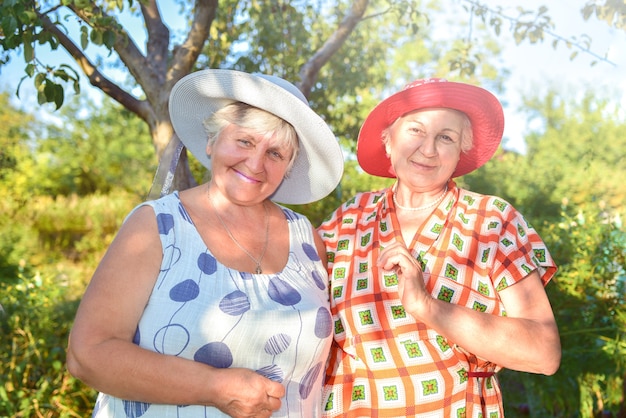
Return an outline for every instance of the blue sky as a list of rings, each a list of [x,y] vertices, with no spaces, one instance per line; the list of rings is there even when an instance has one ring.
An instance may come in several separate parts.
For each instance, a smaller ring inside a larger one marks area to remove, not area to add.
[[[506,42],[507,46],[502,57],[502,63],[511,70],[506,93],[502,100],[506,103],[505,110],[506,120],[504,138],[504,143],[506,148],[524,152],[523,136],[529,129],[524,113],[517,110],[521,103],[521,97],[529,92],[541,93],[551,86],[566,91],[583,91],[587,88],[598,89],[614,96],[619,103],[621,98],[622,115],[626,106],[626,32],[610,28],[606,23],[597,21],[593,18],[589,21],[583,21],[580,11],[586,0],[553,0],[549,2],[538,0],[482,0],[492,7],[502,7],[507,15],[516,16],[516,7],[521,3],[525,9],[531,9],[546,4],[550,15],[555,23],[554,33],[564,38],[580,37],[584,33],[592,38],[591,51],[602,56],[607,55],[607,59],[612,63],[602,62],[590,65],[597,58],[581,51],[574,60],[570,60],[571,50],[561,46],[555,50],[551,45],[552,39],[548,36],[544,43],[532,45],[526,43],[516,46],[504,27],[500,40]],[[5,90],[9,90],[8,86],[16,86],[23,73],[24,64],[21,56],[14,56],[11,64],[0,69],[0,86]],[[36,108],[36,96],[30,87],[33,83],[27,80],[21,95],[22,101],[14,101],[17,106],[28,109]],[[175,9],[162,12],[170,27],[180,27],[182,20]],[[442,9],[458,12],[460,5],[468,5],[463,0],[448,0],[439,4]],[[83,92],[98,98],[99,94],[84,81]],[[71,61],[68,55],[62,52],[62,58],[55,59]],[[141,23],[135,23],[139,28]]]
[[[508,104],[505,113],[506,121],[504,134],[507,147],[524,152],[523,133],[529,130],[524,115],[516,110],[521,104],[520,97],[527,92],[544,92],[551,86],[565,92],[583,92],[588,88],[609,94],[621,103],[622,117],[626,120],[626,32],[611,28],[605,23],[592,18],[588,21],[583,20],[580,10],[587,0],[555,0],[549,1],[525,0],[524,9],[538,8],[542,4],[549,8],[548,13],[555,23],[554,33],[566,39],[580,38],[584,33],[592,38],[591,51],[601,56],[606,55],[611,63],[599,62],[592,66],[592,62],[598,59],[581,51],[573,61],[569,57],[573,50],[560,45],[555,51],[551,44],[552,38],[547,37],[547,41],[542,44],[531,45],[527,43],[516,45],[510,40],[511,47],[506,49],[503,55],[503,62],[512,69],[505,98]],[[511,9],[511,15],[516,15],[515,6],[521,2],[508,0],[501,1],[487,0],[486,3]]]

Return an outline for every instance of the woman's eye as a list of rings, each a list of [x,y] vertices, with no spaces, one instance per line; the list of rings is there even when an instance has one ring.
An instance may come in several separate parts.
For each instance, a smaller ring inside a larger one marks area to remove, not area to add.
[[[455,142],[455,139],[452,137],[448,135],[440,135],[439,137],[441,141],[448,143]]]
[[[269,151],[269,154],[272,159],[277,160],[283,160],[284,158],[280,152],[276,151]]]
[[[239,143],[244,146],[248,147],[252,145],[251,141],[246,139],[238,139],[238,143]]]

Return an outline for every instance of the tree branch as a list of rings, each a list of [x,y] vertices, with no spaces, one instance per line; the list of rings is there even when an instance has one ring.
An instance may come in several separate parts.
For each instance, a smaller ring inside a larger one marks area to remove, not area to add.
[[[369,3],[369,0],[355,0],[349,12],[344,18],[336,30],[327,40],[324,44],[302,67],[299,74],[301,79],[297,86],[307,98],[317,78],[320,68],[329,61],[333,54],[341,47],[357,25],[361,21]]]
[[[90,10],[99,15],[105,16],[112,21],[115,21],[117,25],[114,29],[116,33],[115,42],[113,46],[114,49],[137,83],[143,87],[145,92],[146,86],[149,86],[149,79],[156,77],[149,62],[135,43],[127,31],[112,17],[105,14],[98,6],[93,6]],[[68,6],[80,19],[94,29],[91,16],[87,13],[87,9],[80,9],[74,6]]]
[[[55,24],[45,15],[39,14],[43,27],[57,38],[59,42],[72,57],[76,62],[87,77],[91,85],[96,87],[144,120],[148,120],[149,110],[145,103],[137,99],[119,87],[104,76],[91,62],[79,47]]]
[[[167,75],[165,90],[169,92],[172,86],[182,77],[190,73],[198,57],[202,51],[204,45],[209,35],[210,26],[215,18],[218,5],[218,0],[196,0],[194,7],[195,12],[188,35],[184,42],[179,46],[174,48],[174,52],[173,61]]]

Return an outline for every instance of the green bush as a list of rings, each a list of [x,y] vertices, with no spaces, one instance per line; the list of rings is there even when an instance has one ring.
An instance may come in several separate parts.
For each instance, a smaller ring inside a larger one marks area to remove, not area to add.
[[[535,417],[574,417],[589,418],[597,416],[626,417],[626,236],[618,216],[611,216],[596,205],[591,207],[563,208],[562,222],[543,226],[542,234],[560,269],[553,282],[548,285],[547,290],[558,323],[562,347],[562,360],[560,370],[552,377],[507,371],[500,376],[506,390],[504,394],[507,418],[528,415]]]
[[[68,289],[60,284],[54,277],[37,274],[32,278],[20,274],[15,283],[0,283],[0,292],[2,304],[0,323],[2,330],[0,337],[0,374],[4,380],[0,389],[0,417],[81,417],[88,416],[93,406],[96,393],[68,374],[65,368],[65,350],[70,327],[78,304],[68,298]]]

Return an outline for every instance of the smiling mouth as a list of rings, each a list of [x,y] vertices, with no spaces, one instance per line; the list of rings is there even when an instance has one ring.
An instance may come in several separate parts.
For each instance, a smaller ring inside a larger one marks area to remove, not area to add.
[[[250,177],[240,171],[236,170],[234,170],[237,174],[240,177],[244,180],[250,183],[260,183],[260,180]]]

